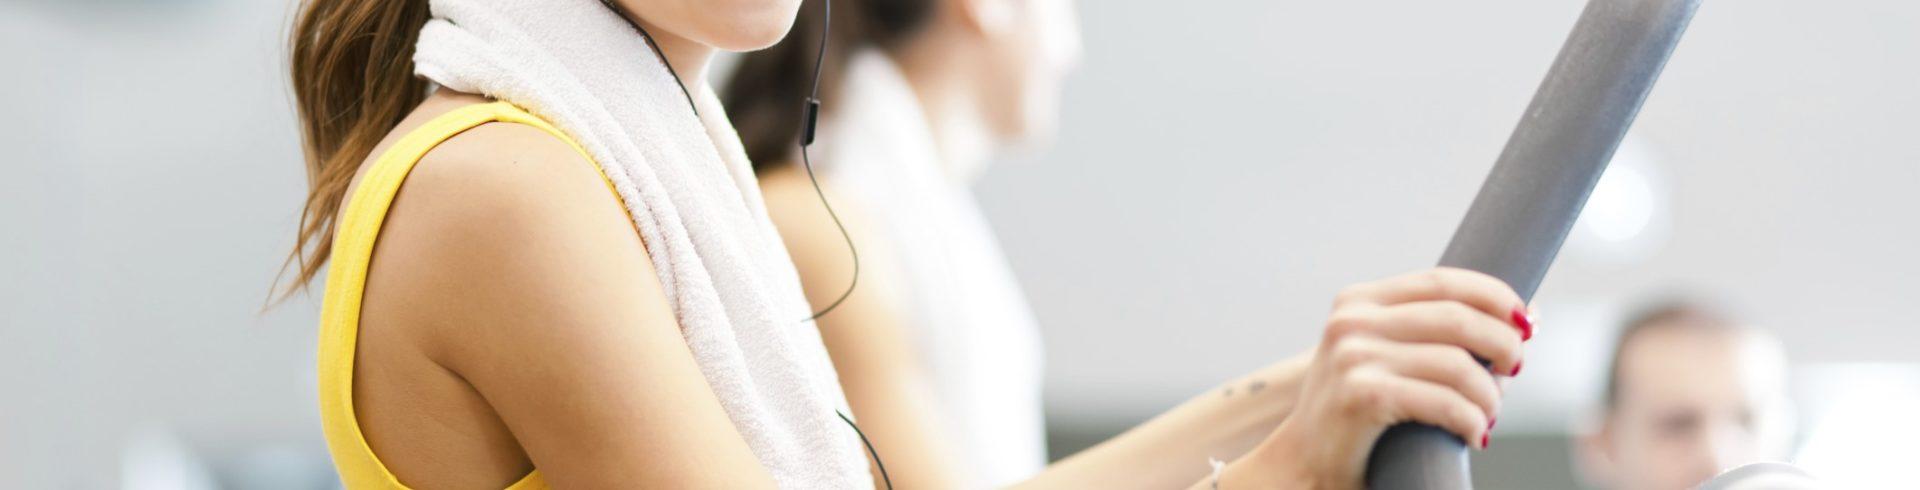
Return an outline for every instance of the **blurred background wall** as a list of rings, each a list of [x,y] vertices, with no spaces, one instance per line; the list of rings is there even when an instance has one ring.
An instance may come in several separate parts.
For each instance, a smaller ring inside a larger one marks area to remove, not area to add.
[[[1377,2],[1081,0],[1088,52],[1068,92],[1063,129],[1054,145],[1011,160],[988,174],[979,190],[1046,329],[1052,449],[1059,455],[1117,432],[1215,383],[1310,346],[1333,292],[1342,285],[1432,264],[1583,5],[1583,1]],[[325,488],[333,485],[319,434],[312,367],[316,298],[300,297],[263,312],[268,289],[291,241],[305,182],[285,78],[283,30],[292,9],[284,0],[0,0],[0,149],[0,472],[26,488],[108,488],[158,482],[252,488]],[[1883,401],[1860,392],[1920,393],[1920,333],[1908,308],[1920,291],[1920,207],[1913,190],[1920,181],[1920,4],[1896,0],[1813,1],[1708,1],[1645,110],[1622,157],[1539,296],[1543,326],[1524,377],[1513,384],[1494,449],[1474,460],[1482,488],[1572,488],[1565,436],[1596,394],[1612,325],[1632,301],[1664,290],[1726,299],[1785,338],[1797,369],[1803,428],[1832,427],[1831,416]]]
[[[286,2],[253,0],[83,1],[6,0],[0,4],[0,89],[8,97],[0,133],[6,169],[0,183],[0,323],[0,471],[15,488],[96,489],[120,485],[124,460],[164,459],[183,447],[233,479],[302,461],[318,461],[320,476],[327,472],[314,393],[315,302],[302,298],[261,313],[277,267],[287,251],[305,180],[285,77],[282,34],[291,10]],[[232,484],[262,488],[260,483],[235,480]],[[199,478],[181,471],[182,482]]]

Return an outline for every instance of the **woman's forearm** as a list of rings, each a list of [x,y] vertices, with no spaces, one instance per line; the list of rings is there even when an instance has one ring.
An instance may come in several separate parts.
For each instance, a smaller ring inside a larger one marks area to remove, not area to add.
[[[1255,446],[1286,418],[1298,396],[1300,382],[1311,360],[1310,354],[1302,354],[1214,388],[1120,435],[1050,466],[1047,470],[1015,488],[1181,488],[1211,474],[1208,459],[1234,460]]]

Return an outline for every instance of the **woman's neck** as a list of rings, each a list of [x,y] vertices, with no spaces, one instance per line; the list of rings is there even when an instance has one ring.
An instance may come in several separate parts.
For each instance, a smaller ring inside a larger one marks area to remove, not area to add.
[[[934,53],[926,51],[943,49],[939,45],[951,43],[915,43],[904,48],[902,55],[894,58],[919,101],[946,174],[957,183],[970,184],[981,174],[999,145],[988,121],[979,94],[963,63],[950,63],[958,53]]]
[[[665,61],[678,77],[689,93],[697,92],[706,85],[707,68],[716,49],[709,46],[692,41],[639,19],[634,19],[649,35],[664,57]]]

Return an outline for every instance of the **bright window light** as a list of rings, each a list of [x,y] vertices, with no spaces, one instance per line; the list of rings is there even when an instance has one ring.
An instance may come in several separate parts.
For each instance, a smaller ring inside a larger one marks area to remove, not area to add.
[[[1644,233],[1652,222],[1655,211],[1655,198],[1651,183],[1643,171],[1633,165],[1611,166],[1600,180],[1584,212],[1584,225],[1596,237],[1609,242],[1624,242],[1632,240]]]
[[[1595,187],[1574,227],[1566,248],[1569,257],[1591,265],[1627,265],[1647,259],[1664,245],[1671,220],[1665,178],[1655,154],[1642,140],[1630,137],[1624,141]]]

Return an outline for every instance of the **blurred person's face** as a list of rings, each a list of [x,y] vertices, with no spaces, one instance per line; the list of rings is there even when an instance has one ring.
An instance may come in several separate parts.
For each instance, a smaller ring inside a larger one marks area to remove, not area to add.
[[[979,16],[986,27],[984,39],[992,67],[984,72],[983,86],[988,117],[996,133],[1009,142],[1023,142],[1049,139],[1057,126],[1065,77],[1079,58],[1081,43],[1073,0],[980,0]]]
[[[1621,354],[1618,403],[1606,416],[1601,429],[1589,442],[1604,484],[1617,489],[1656,490],[1692,488],[1732,466],[1779,458],[1787,436],[1784,424],[1784,359],[1772,339],[1735,329],[1654,326],[1634,336]]]

